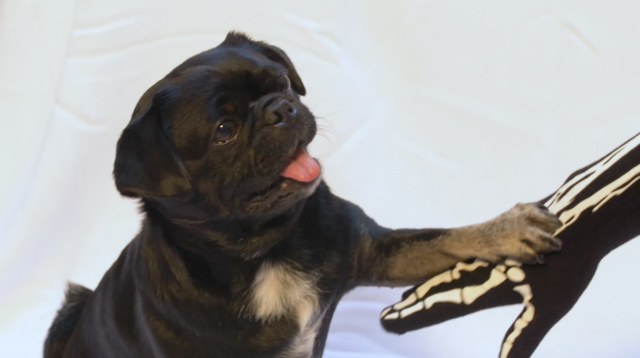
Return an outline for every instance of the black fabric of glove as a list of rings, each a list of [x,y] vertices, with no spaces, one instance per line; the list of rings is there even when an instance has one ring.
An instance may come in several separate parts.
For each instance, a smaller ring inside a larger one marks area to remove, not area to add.
[[[380,321],[387,331],[399,334],[426,327],[488,308],[518,303],[523,303],[524,309],[505,334],[499,357],[504,358],[530,357],[549,330],[570,311],[589,284],[595,273],[599,263],[609,252],[640,234],[640,133],[634,137],[598,161],[572,174],[558,191],[539,203],[558,215],[564,226],[555,235],[563,241],[562,252],[546,256],[544,265],[523,266],[511,259],[497,265],[477,260],[473,262],[461,262],[455,267],[405,292],[401,301],[383,310]]]

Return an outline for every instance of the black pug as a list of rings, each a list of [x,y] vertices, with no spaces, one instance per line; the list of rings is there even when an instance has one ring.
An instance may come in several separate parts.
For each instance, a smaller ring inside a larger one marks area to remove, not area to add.
[[[118,142],[114,170],[116,187],[126,197],[140,198],[145,215],[140,233],[130,242],[94,291],[72,284],[48,334],[44,347],[45,358],[100,357],[246,357],[321,358],[332,316],[341,296],[358,285],[395,286],[415,285],[467,259],[478,258],[495,262],[507,257],[529,263],[539,262],[543,253],[560,249],[560,242],[550,234],[560,227],[559,220],[541,207],[524,203],[485,223],[453,229],[392,230],[379,226],[356,205],[334,196],[321,178],[319,164],[305,150],[316,134],[315,118],[298,98],[307,92],[291,61],[281,49],[231,31],[221,45],[190,58],[149,89],[140,100]]]

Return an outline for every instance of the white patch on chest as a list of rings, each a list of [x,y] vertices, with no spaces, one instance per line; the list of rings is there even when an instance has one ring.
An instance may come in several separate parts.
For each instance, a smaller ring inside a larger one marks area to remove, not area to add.
[[[265,323],[286,315],[294,315],[298,323],[299,331],[292,344],[280,357],[285,358],[302,358],[311,357],[316,335],[322,320],[320,310],[316,285],[318,279],[310,274],[303,273],[284,263],[264,263],[258,271],[254,280],[251,290],[251,311],[255,318]]]

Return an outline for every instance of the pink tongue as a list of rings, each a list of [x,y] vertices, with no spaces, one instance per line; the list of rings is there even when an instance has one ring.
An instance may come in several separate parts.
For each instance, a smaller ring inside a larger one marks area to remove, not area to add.
[[[299,148],[291,161],[281,173],[281,176],[302,182],[310,182],[317,178],[320,172],[320,168],[317,162],[302,148]]]

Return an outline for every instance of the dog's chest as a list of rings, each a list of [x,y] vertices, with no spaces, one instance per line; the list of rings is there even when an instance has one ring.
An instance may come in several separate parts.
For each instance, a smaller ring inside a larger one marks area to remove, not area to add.
[[[322,313],[320,308],[317,288],[317,278],[312,275],[303,273],[284,263],[264,263],[258,271],[251,288],[250,301],[250,309],[255,318],[265,324],[283,317],[292,317],[297,324],[298,331],[291,343],[278,357],[282,358],[306,358],[311,357],[316,336],[322,321]]]

